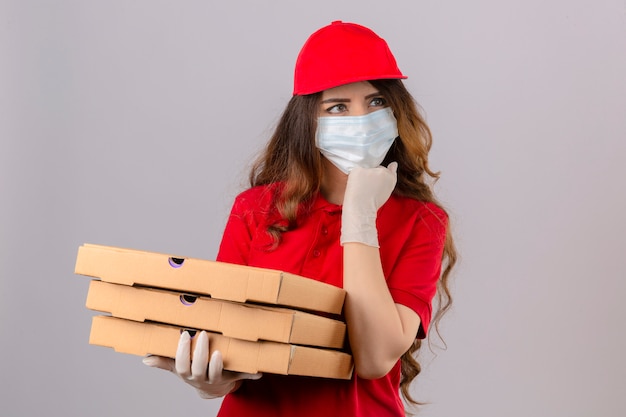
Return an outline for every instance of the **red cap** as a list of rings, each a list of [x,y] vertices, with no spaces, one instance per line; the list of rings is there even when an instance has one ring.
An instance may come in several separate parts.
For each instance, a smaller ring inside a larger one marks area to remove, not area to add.
[[[352,23],[345,23],[341,21],[334,21],[329,25],[322,28],[311,35],[302,48],[296,60],[293,95],[303,95],[310,94],[353,82],[380,79],[406,79],[398,67],[396,61],[385,40],[366,27]]]

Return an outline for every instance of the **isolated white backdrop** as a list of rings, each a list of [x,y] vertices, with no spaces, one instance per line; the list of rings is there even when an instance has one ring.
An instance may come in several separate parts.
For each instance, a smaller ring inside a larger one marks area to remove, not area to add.
[[[449,349],[423,355],[425,369],[414,388],[416,396],[427,403],[419,414],[426,417],[625,416],[625,345],[626,199],[624,191],[626,144],[626,4],[623,0],[395,1],[163,1],[0,0],[0,309],[1,415],[130,416],[215,415],[219,403],[203,401],[171,375],[143,366],[140,359],[87,344],[91,313],[83,306],[89,279],[72,274],[77,247],[85,241],[213,259],[232,199],[245,185],[248,164],[265,140],[291,93],[293,65],[300,46],[312,31],[337,19],[366,24],[388,40],[433,131],[432,167],[443,174],[436,191],[451,211],[462,259],[455,275],[455,306],[441,329]]]

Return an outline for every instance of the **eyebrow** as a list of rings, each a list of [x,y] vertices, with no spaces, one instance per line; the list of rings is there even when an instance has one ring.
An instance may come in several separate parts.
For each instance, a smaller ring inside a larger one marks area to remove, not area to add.
[[[321,104],[322,103],[347,103],[351,101],[350,99],[342,98],[330,98],[325,100],[322,100]],[[369,99],[377,96],[381,96],[381,92],[377,91],[376,92],[369,94],[365,96],[365,99]]]

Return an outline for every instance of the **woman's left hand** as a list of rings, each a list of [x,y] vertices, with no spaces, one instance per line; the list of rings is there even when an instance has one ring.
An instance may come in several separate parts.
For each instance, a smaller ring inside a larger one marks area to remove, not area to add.
[[[193,361],[191,361],[191,340],[188,332],[183,332],[180,338],[175,359],[156,356],[147,356],[143,361],[146,365],[170,371],[178,376],[186,383],[194,387],[202,398],[208,399],[222,397],[238,388],[245,379],[260,379],[262,374],[253,374],[225,371],[223,367],[221,352],[214,351],[209,361],[209,340],[206,331],[202,331],[198,335],[194,351]]]

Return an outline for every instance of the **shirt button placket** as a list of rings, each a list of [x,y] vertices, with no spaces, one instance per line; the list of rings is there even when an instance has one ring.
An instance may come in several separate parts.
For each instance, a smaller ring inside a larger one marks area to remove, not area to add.
[[[320,238],[318,240],[318,244],[321,244],[323,247],[326,243],[325,240],[327,237],[328,233],[328,229],[326,225],[325,224],[321,224],[321,226],[319,230],[319,234]],[[315,247],[311,254],[314,258],[318,258],[320,257],[322,253],[320,249]]]

